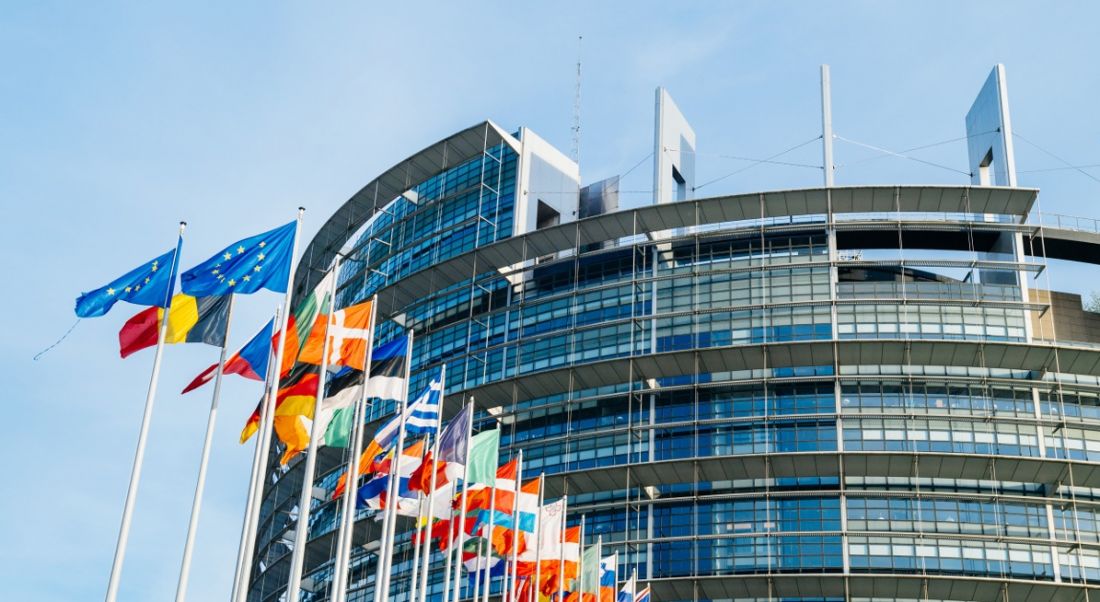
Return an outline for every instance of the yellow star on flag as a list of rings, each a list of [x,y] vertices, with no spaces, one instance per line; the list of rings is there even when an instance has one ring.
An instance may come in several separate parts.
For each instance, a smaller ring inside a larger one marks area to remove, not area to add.
[[[239,246],[237,249],[237,253],[239,254],[243,254],[245,252],[245,248],[243,246]]]
[[[235,286],[236,282],[233,278],[228,281],[228,285],[231,287]]]
[[[128,286],[124,289],[126,293],[128,293],[132,291],[132,287]]]
[[[257,259],[260,261],[264,260],[266,256],[265,255],[265,254],[261,252],[261,253],[258,254]]]
[[[109,287],[106,291],[109,296],[113,296],[115,293],[116,292],[115,289]]]
[[[246,282],[250,281],[250,276],[246,274],[242,278],[242,280]]]
[[[156,272],[158,269],[158,267],[156,263],[154,263],[151,268],[151,271]]]
[[[255,272],[260,272],[262,268],[262,266],[261,265],[257,265],[253,268]]]
[[[266,246],[266,242],[261,241],[258,246],[261,248],[263,248]]]
[[[230,253],[226,252],[223,256],[225,260],[229,260],[232,259],[232,255]]]

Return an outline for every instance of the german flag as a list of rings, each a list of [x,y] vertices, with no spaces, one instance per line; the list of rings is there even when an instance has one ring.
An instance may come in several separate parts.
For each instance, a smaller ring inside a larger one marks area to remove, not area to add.
[[[220,347],[226,343],[224,339],[230,296],[196,297],[180,293],[173,297],[168,312],[168,326],[165,344],[198,342]],[[158,307],[151,307],[135,315],[125,323],[119,333],[120,355],[125,358],[139,350],[154,346],[158,343],[161,320],[165,310]]]

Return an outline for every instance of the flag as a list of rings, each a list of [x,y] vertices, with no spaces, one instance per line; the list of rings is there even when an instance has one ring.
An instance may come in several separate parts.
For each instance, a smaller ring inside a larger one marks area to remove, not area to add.
[[[189,270],[180,275],[182,292],[197,296],[248,294],[264,289],[282,293],[287,292],[297,222],[291,222],[283,226],[233,243],[217,254]]]
[[[650,587],[647,586],[637,594],[634,598],[634,602],[651,602],[651,592]]]
[[[418,500],[408,489],[408,479],[424,452],[426,443],[422,439],[405,448],[402,453],[403,458],[400,464],[397,485],[397,496],[398,500],[397,513],[406,516],[417,516]],[[385,508],[388,504],[387,495],[389,479],[392,475],[392,451],[379,467],[379,472],[358,490],[357,495],[360,504],[377,509]]]
[[[277,397],[273,426],[277,435],[286,447],[279,463],[285,465],[295,456],[308,448],[310,437],[310,429],[316,399],[319,377],[314,373],[306,373],[298,382],[280,390]]]
[[[375,348],[372,354],[370,376],[368,384],[367,396],[372,397],[402,401],[406,399],[407,392],[406,373],[406,358],[408,350],[408,336],[403,336],[390,342]]]
[[[317,321],[317,315],[329,313],[331,302],[330,295],[334,273],[330,271],[325,276],[317,285],[312,292],[299,302],[298,307],[291,315],[288,321],[286,338],[282,363],[280,367],[280,374],[284,375],[290,372],[297,360],[301,349]],[[278,332],[272,339],[272,346],[277,349],[278,341]]]
[[[466,480],[472,483],[478,483],[490,486],[494,486],[496,479],[496,467],[499,456],[500,429],[487,430],[474,436],[470,441],[469,462],[466,472]]]
[[[179,292],[172,298],[168,314],[167,334],[164,342],[168,344],[183,343],[204,343],[219,347],[224,346],[226,325],[228,318],[229,296],[196,298]],[[154,346],[158,343],[161,322],[165,309],[158,307],[151,307],[140,312],[128,320],[119,331],[120,355],[125,358],[139,350]]]
[[[362,371],[366,361],[366,352],[371,336],[370,329],[371,309],[372,303],[368,301],[332,313],[316,320],[308,338],[299,355],[298,361],[318,365],[323,363],[322,358],[327,330],[329,346],[328,364],[332,366],[346,366]]]
[[[586,593],[594,594],[597,590],[599,586],[600,564],[600,543],[598,542],[585,549],[582,554],[579,579],[580,581],[578,589]]]
[[[515,501],[515,487],[518,470],[518,458],[515,458],[497,469],[495,473],[495,484],[491,486],[478,486],[469,490],[467,496],[467,504],[464,512],[483,509],[494,509],[498,512],[511,514]],[[472,478],[471,482],[475,482]]]
[[[239,350],[227,359],[223,368],[223,374],[237,374],[249,379],[260,381],[265,379],[271,354],[271,334],[274,329],[274,319],[272,319]],[[183,389],[182,393],[187,393],[213,380],[218,367],[217,362],[202,372]]]
[[[617,576],[618,554],[617,552],[609,556],[601,558],[599,564],[599,598],[600,602],[617,602]]]
[[[322,402],[322,419],[323,435],[319,445],[345,448],[349,446],[351,432],[354,425],[354,404],[362,397],[362,388],[363,372],[351,369],[346,369],[334,376],[330,375],[325,398]]]
[[[541,557],[543,562],[552,559],[556,568],[558,558],[562,543],[562,523],[566,501],[562,499],[550,504],[545,504],[539,511],[538,542],[517,559],[522,563],[533,563],[537,560],[536,549],[541,549]]]
[[[636,586],[636,576],[632,571],[630,578],[624,582],[623,586],[620,590],[616,599],[616,602],[634,602],[634,598]]]
[[[440,463],[444,465],[444,472],[448,480],[452,481],[458,478],[467,462],[467,449],[470,436],[470,419],[472,411],[472,404],[466,404],[450,421],[440,436],[438,446]]]
[[[442,386],[441,377],[437,374],[422,393],[405,408],[406,434],[417,435],[434,433],[438,422],[438,414],[441,410],[442,396]],[[360,457],[359,474],[367,473],[375,459],[392,445],[396,439],[400,426],[400,416],[394,416],[376,431],[374,436]],[[341,474],[333,494],[336,498],[343,493],[347,474]],[[414,471],[419,463],[413,466]],[[372,366],[374,364],[372,352]]]
[[[99,289],[83,293],[76,299],[75,312],[77,316],[83,318],[103,316],[119,301],[125,301],[138,305],[168,307],[172,293],[175,273],[175,260],[179,244],[177,248],[141,265]]]

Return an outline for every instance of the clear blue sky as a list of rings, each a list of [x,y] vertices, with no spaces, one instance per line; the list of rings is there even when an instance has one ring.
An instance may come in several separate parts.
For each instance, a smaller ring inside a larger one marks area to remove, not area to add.
[[[1006,63],[1013,122],[1020,133],[1078,164],[1100,163],[1096,25],[1100,12],[1094,3],[935,2],[781,3],[556,2],[438,3],[432,8],[389,3],[192,2],[170,7],[157,3],[8,2],[0,10],[0,248],[7,272],[2,318],[7,467],[0,505],[0,576],[6,600],[96,600],[105,590],[153,353],[118,360],[116,330],[136,309],[121,304],[107,317],[82,322],[66,342],[37,363],[30,358],[71,326],[74,297],[172,246],[178,220],[190,221],[183,263],[197,262],[239,237],[289,221],[297,205],[307,205],[306,235],[375,174],[441,137],[488,117],[509,128],[526,125],[568,152],[578,34],[583,34],[582,172],[586,182],[623,172],[650,153],[654,86],[667,86],[698,132],[700,183],[744,166],[720,155],[764,157],[818,135],[818,64],[832,64],[835,130],[843,137],[900,150],[963,136],[963,115],[994,63]],[[122,589],[123,600],[169,600],[173,596],[210,391],[180,397],[175,392],[216,357],[216,349],[193,345],[168,348]],[[260,390],[253,382],[233,380],[226,385],[192,579],[191,600],[222,600],[231,580],[251,449],[235,442]],[[875,159],[863,148],[837,143],[838,183],[964,183],[960,174],[894,158]],[[1099,216],[1100,183],[1073,171],[1021,173],[1020,185],[1041,187],[1044,211]],[[699,191],[703,194],[818,185],[820,171],[765,165]],[[259,294],[239,302],[233,344],[252,334],[278,301],[274,294]],[[914,153],[924,159],[966,169],[965,146],[959,141]],[[1021,171],[1059,167],[1055,160],[1019,143],[1016,158]],[[624,181],[625,190],[649,189],[651,178],[648,160]],[[814,144],[788,157],[791,161],[819,163],[820,148]],[[1069,288],[1085,286],[1064,272],[1054,275]]]

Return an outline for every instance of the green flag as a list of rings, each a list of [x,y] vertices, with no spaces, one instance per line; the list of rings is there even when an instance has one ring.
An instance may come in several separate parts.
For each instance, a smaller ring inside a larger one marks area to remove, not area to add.
[[[580,587],[580,591],[591,594],[597,594],[599,590],[599,579],[600,559],[601,553],[600,549],[601,545],[597,542],[583,551],[581,562]]]
[[[467,481],[491,486],[495,485],[495,477],[499,456],[500,429],[495,429],[477,434],[470,441],[470,447],[467,468]]]
[[[343,407],[335,410],[323,436],[322,445],[333,447],[347,448],[350,444],[350,436],[354,423],[354,407]]]

